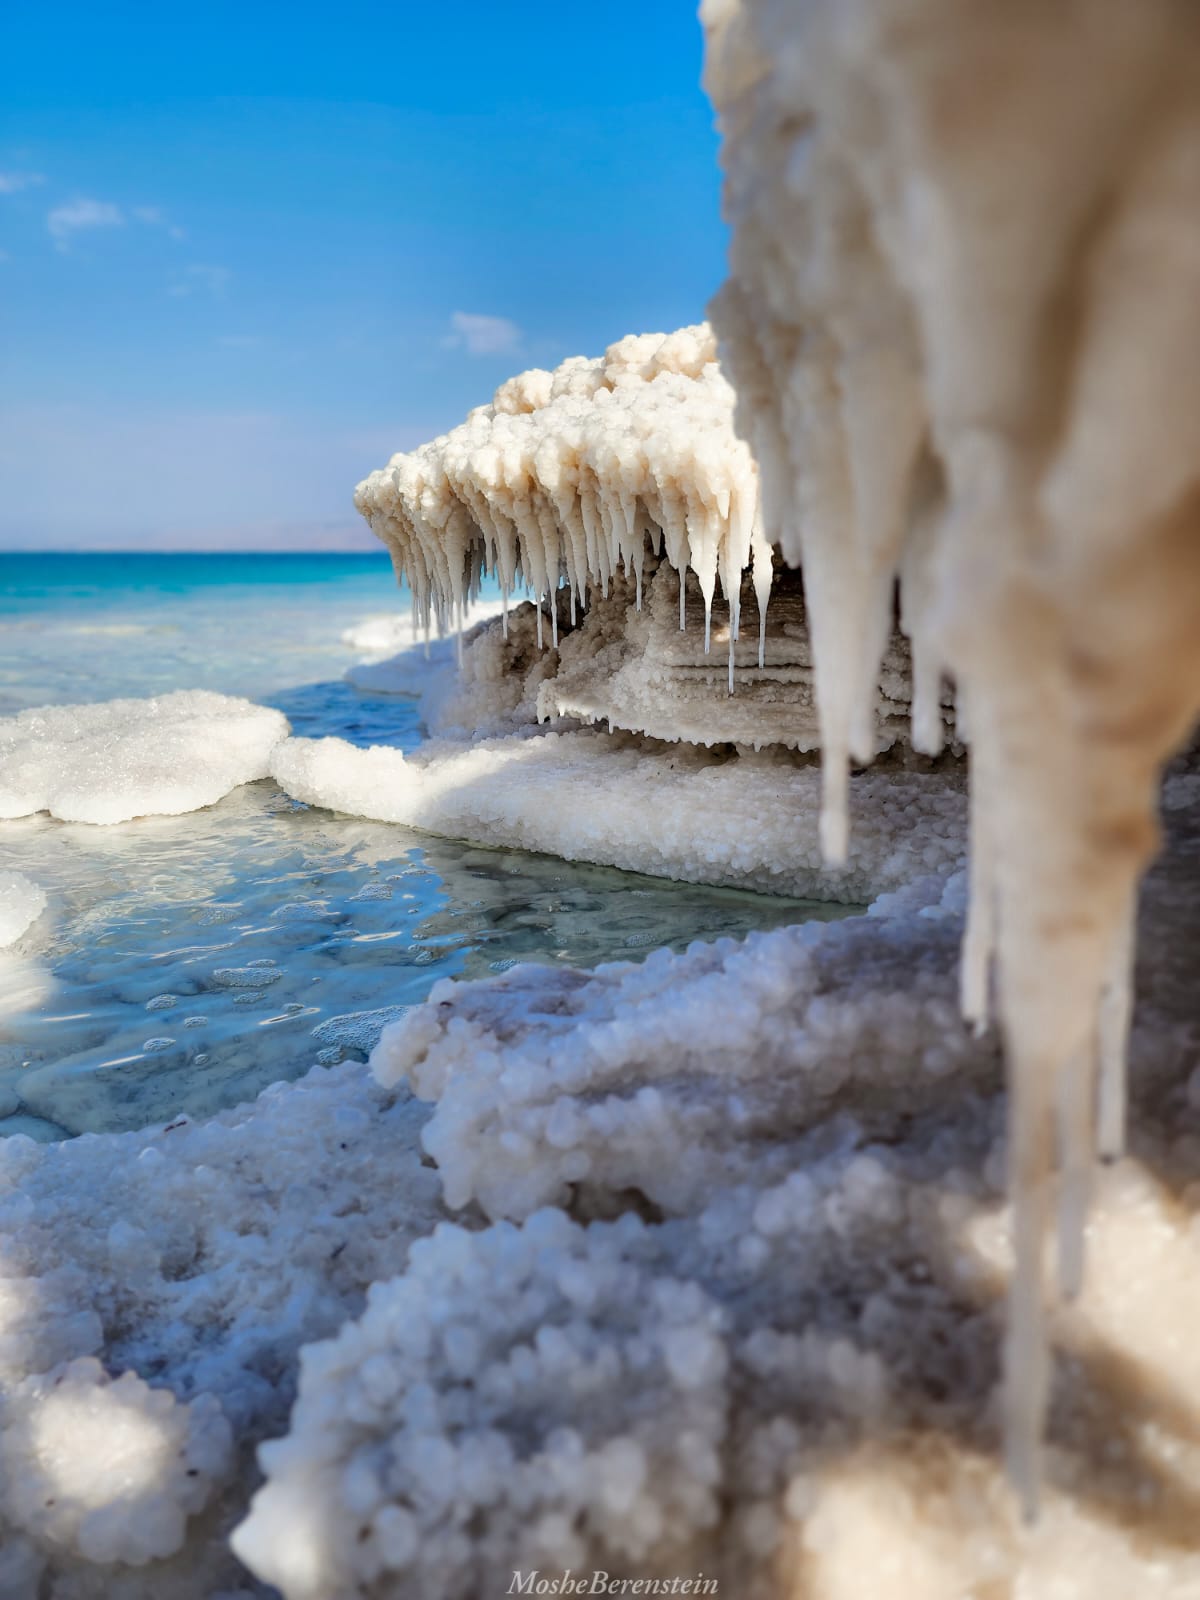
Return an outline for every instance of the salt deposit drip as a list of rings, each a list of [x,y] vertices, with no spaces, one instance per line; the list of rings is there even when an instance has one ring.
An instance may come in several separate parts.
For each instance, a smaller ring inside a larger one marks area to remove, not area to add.
[[[1112,1160],[1124,1154],[1126,1110],[1126,1055],[1132,1010],[1137,907],[1135,896],[1121,922],[1100,1001],[1097,1034],[1097,1149],[1102,1158]]]
[[[1010,1176],[1015,1254],[1006,1358],[1006,1433],[1009,1470],[1027,1511],[1036,1505],[1047,1381],[1042,1275],[1057,1114],[1061,1162],[1060,1267],[1067,1288],[1079,1277],[1095,1051],[1099,1049],[1101,1146],[1119,1148],[1129,996],[1129,900],[1152,847],[1154,795],[1162,763],[1191,729],[1200,706],[1200,324],[1200,11],[1172,0],[1109,7],[868,0],[852,5],[781,6],[773,0],[705,0],[706,82],[721,119],[732,278],[712,307],[725,361],[739,388],[737,427],[757,448],[766,526],[789,560],[802,560],[828,782],[822,837],[826,850],[843,845],[846,754],[865,755],[862,669],[870,657],[879,583],[900,565],[903,613],[916,649],[918,743],[933,748],[942,670],[967,685],[973,780],[972,911],[963,964],[964,1008],[982,1021],[993,943],[1010,1092]],[[900,484],[924,417],[946,511],[933,501],[891,540],[884,483]],[[878,451],[894,409],[905,435],[876,478]],[[970,92],[994,82],[1001,62],[1004,94]]]
[[[987,1030],[990,1013],[990,984],[995,941],[995,869],[986,780],[980,766],[982,757],[973,750],[970,773],[970,840],[968,909],[960,960],[960,1004],[964,1020],[972,1024],[977,1035]]]
[[[1040,1440],[1049,1388],[1050,1369],[1043,1276],[1043,1250],[1049,1215],[1049,1173],[1051,1166],[1051,1093],[1058,1063],[1046,1058],[1010,1081],[1008,1135],[1014,1266],[1005,1345],[1005,1440],[1008,1471],[1027,1520],[1036,1515],[1040,1494],[1042,1462]]]
[[[1058,1281],[1064,1299],[1076,1298],[1082,1288],[1084,1265],[1084,1240],[1095,1153],[1094,1129],[1095,1041],[1090,1039],[1076,1051],[1059,1074],[1057,1115],[1061,1174],[1058,1207]]]

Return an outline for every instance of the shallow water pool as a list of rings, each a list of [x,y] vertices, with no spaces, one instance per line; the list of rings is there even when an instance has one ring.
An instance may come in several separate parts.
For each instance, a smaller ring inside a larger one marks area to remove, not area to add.
[[[679,884],[517,852],[491,851],[308,808],[266,782],[238,789],[218,805],[177,818],[146,818],[105,829],[35,817],[0,823],[0,867],[23,872],[48,891],[49,907],[13,950],[0,953],[0,1134],[49,1139],[207,1114],[252,1097],[270,1082],[369,1051],[385,1022],[423,999],[439,977],[481,977],[523,960],[581,965],[644,957],[652,948],[849,914],[852,909]],[[389,574],[351,563],[349,570],[280,558],[233,566],[237,583],[197,577],[194,559],[177,581],[159,557],[140,574],[126,565],[84,580],[64,567],[65,596],[47,598],[54,572],[39,567],[35,593],[10,579],[0,621],[0,674],[5,708],[203,685],[248,695],[284,709],[297,733],[412,746],[421,737],[414,701],[360,694],[341,679],[356,655],[340,640],[343,629],[367,614],[401,606]],[[63,659],[67,639],[88,641],[83,659]],[[170,626],[156,648],[152,628]]]
[[[384,1022],[423,999],[437,978],[484,976],[524,960],[590,966],[612,959],[639,959],[656,947],[847,914],[846,908],[684,885],[517,852],[492,851],[306,808],[266,782],[240,789],[216,806],[179,818],[149,818],[109,828],[61,824],[45,817],[4,825],[0,857],[46,887],[51,905],[0,968],[0,1133],[24,1132],[44,1138],[141,1126],[185,1113],[198,1117],[253,1096],[270,1082],[370,1050]]]

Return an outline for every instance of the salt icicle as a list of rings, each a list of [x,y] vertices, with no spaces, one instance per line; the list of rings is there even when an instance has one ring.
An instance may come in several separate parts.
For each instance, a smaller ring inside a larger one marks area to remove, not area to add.
[[[1095,1040],[1089,1039],[1060,1070],[1058,1081],[1058,1122],[1061,1171],[1058,1210],[1058,1276],[1060,1291],[1065,1299],[1073,1299],[1080,1291],[1083,1279],[1085,1230],[1095,1152],[1093,1091],[1096,1059]]]
[[[1037,1514],[1041,1484],[1041,1433],[1049,1386],[1049,1369],[1043,1276],[1043,1248],[1048,1218],[1048,1178],[1051,1166],[1051,1089],[1058,1063],[1037,1059],[1022,1063],[1022,1069],[1011,1075],[1009,1097],[1009,1183],[1012,1200],[1014,1273],[1009,1297],[1005,1355],[1005,1436],[1008,1471],[1027,1521]]]

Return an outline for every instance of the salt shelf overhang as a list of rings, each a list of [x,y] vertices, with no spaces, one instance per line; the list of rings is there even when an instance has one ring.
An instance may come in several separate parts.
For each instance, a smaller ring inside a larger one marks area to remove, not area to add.
[[[783,566],[762,531],[758,471],[747,446],[733,430],[734,395],[717,362],[711,329],[704,325],[620,340],[599,359],[571,358],[554,372],[530,371],[508,381],[458,428],[409,454],[400,454],[358,486],[355,503],[391,553],[398,576],[411,587],[415,626],[460,629],[485,573],[497,575],[506,601],[524,587],[535,597],[537,646],[556,648],[587,614],[585,627],[542,679],[536,698],[539,716],[594,721],[663,739],[814,750],[820,738],[807,620],[798,577]],[[871,710],[870,755],[888,748],[908,732],[911,670],[907,642],[889,615],[890,632]],[[928,748],[952,736],[952,707],[938,700],[926,717]]]
[[[719,575],[726,594],[738,594],[742,570],[752,565],[760,613],[765,613],[771,582],[770,552],[759,529],[757,475],[749,448],[732,432],[733,393],[717,365],[712,331],[703,324],[664,335],[631,336],[612,345],[602,359],[571,358],[553,372],[534,370],[511,379],[456,429],[409,454],[400,454],[358,486],[355,504],[390,550],[398,574],[409,582],[420,618],[459,619],[485,568],[497,572],[505,595],[526,584],[539,599],[557,590],[562,574],[568,583],[572,612],[595,588],[605,594],[619,566],[632,574],[638,587],[646,551],[663,552],[676,571],[694,570],[709,610]]]

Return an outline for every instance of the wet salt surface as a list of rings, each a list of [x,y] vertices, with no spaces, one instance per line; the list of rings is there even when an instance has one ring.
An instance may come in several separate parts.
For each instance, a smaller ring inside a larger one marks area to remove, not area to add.
[[[190,815],[94,828],[40,817],[0,822],[0,870],[24,872],[49,894],[48,909],[9,952],[0,952],[0,1133],[47,1139],[204,1115],[251,1098],[273,1081],[369,1051],[386,1020],[423,999],[437,978],[483,976],[523,960],[589,966],[613,959],[641,959],[654,948],[847,914],[848,908],[683,885],[516,852],[489,851],[305,807],[260,782]],[[277,706],[298,734],[414,748],[421,735],[414,701],[359,692],[341,677],[359,656],[340,636],[366,617],[405,610],[386,564],[311,558],[112,558],[0,558],[0,716],[30,706],[206,687]]]

